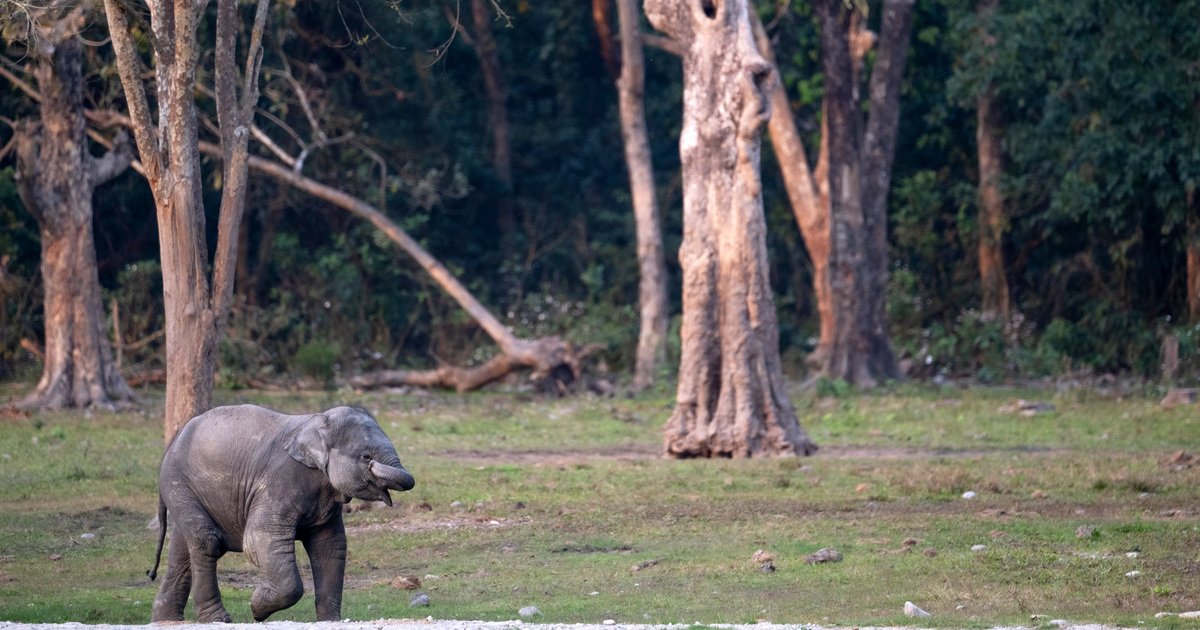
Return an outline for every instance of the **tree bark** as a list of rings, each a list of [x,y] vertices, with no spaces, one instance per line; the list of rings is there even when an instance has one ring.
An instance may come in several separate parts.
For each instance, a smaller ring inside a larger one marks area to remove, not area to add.
[[[979,169],[979,209],[978,220],[979,240],[978,251],[983,315],[1008,322],[1010,308],[1009,293],[1002,249],[1003,235],[1008,220],[1001,185],[1004,157],[1002,144],[1003,120],[994,87],[989,83],[984,93],[977,96],[977,128],[976,133]],[[991,45],[985,26],[997,9],[1000,0],[979,0],[976,7],[981,26],[981,38],[984,45]]]
[[[472,22],[472,34],[471,43],[478,58],[483,76],[488,107],[488,118],[493,140],[492,162],[498,179],[505,187],[511,187],[513,183],[511,164],[511,149],[507,113],[507,85],[496,42],[491,29],[490,0],[471,0]],[[502,233],[510,233],[514,230],[515,220],[511,206],[505,198],[498,205],[498,225]]]
[[[38,222],[41,236],[45,315],[45,349],[43,375],[33,391],[16,404],[24,408],[98,407],[111,409],[136,397],[120,374],[108,340],[98,278],[93,231],[92,194],[95,188],[123,171],[133,158],[123,137],[112,152],[97,160],[88,151],[82,92],[82,51],[76,32],[84,17],[81,9],[60,18],[46,33],[40,25],[30,27],[36,33],[30,43],[40,95],[40,122],[24,121],[17,126],[17,185],[22,202]]]
[[[860,328],[868,338],[868,369],[875,379],[899,379],[902,375],[890,342],[886,305],[888,284],[887,195],[890,185],[900,113],[900,92],[908,51],[915,0],[884,0],[880,39],[871,76],[869,92],[870,112],[864,136],[861,165],[864,236],[863,303],[859,314],[864,320]]]
[[[612,19],[612,0],[592,0],[592,11],[593,23],[598,40],[600,52],[606,68],[611,78],[615,81],[619,78],[622,60],[621,55],[615,42],[611,27]]]
[[[676,407],[664,430],[664,452],[669,457],[743,457],[813,453],[817,449],[799,424],[784,386],[779,356],[777,321],[769,283],[759,169],[761,131],[770,117],[771,67],[754,49],[746,0],[647,0],[644,7],[652,24],[676,41],[683,51],[684,107],[680,147],[684,185],[684,240],[679,254],[684,273],[682,351]]]
[[[637,251],[640,273],[639,286],[640,328],[633,388],[638,391],[654,383],[658,367],[665,362],[668,319],[665,263],[653,175],[653,170],[644,110],[644,59],[639,27],[639,14],[636,0],[617,0],[620,28],[621,50],[621,69],[618,82],[620,117],[637,231]]]
[[[210,289],[198,134],[194,94],[196,65],[199,53],[196,6],[187,0],[153,0],[149,2],[159,121],[155,127],[141,75],[141,61],[123,5],[117,0],[105,0],[110,33],[143,167],[156,203],[164,290],[167,371],[164,438],[168,444],[183,424],[210,407],[215,366],[231,299],[237,247],[237,233],[244,204],[249,130],[257,100],[262,37],[269,0],[259,0],[238,97],[238,70],[235,63],[239,17],[237,0],[218,0],[214,60],[223,163],[221,208]]]

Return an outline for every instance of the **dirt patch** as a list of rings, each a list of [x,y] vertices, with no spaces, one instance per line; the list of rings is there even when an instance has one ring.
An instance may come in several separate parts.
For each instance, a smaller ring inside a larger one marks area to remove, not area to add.
[[[612,554],[630,554],[637,551],[631,546],[626,545],[606,548],[589,545],[582,546],[567,546],[551,550],[552,553],[568,553],[591,554],[601,553]]]
[[[385,522],[345,527],[347,534],[355,534],[382,531],[392,531],[400,533],[418,533],[437,530],[488,529],[501,529],[525,525],[531,522],[531,518],[523,517],[518,520],[503,518],[477,517],[455,517],[443,519],[416,521],[402,520],[398,519]]]

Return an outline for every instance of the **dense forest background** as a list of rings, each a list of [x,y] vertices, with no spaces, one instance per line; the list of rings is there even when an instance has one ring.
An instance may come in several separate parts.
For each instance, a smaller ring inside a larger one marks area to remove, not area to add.
[[[1200,175],[1200,1],[1002,1],[986,37],[980,36],[974,2],[917,0],[901,104],[899,134],[888,206],[891,336],[912,377],[967,377],[990,383],[1065,374],[1158,376],[1164,337],[1178,337],[1184,377],[1196,376],[1199,327],[1188,307],[1188,248],[1200,246],[1200,203],[1194,195]],[[606,370],[628,372],[637,341],[638,268],[630,196],[617,112],[615,18],[597,20],[593,2],[501,0],[491,24],[506,89],[512,177],[496,169],[484,72],[468,35],[466,3],[415,0],[404,2],[282,2],[273,7],[265,51],[260,107],[307,138],[337,139],[308,154],[304,174],[384,207],[387,213],[462,279],[471,291],[522,336],[562,335],[577,343],[603,342]],[[236,300],[220,359],[219,383],[230,388],[301,375],[322,380],[387,367],[479,364],[493,353],[489,340],[419,267],[372,226],[341,209],[253,173],[240,240]],[[95,242],[111,328],[115,311],[126,346],[123,366],[129,374],[161,366],[163,314],[154,205],[144,179],[130,171],[96,191]],[[26,346],[43,344],[38,226],[17,197],[11,155],[0,166],[0,378],[35,381],[39,364]],[[818,331],[811,268],[769,144],[764,142],[762,169],[770,261],[785,369],[799,377]],[[672,314],[680,313],[678,249],[682,237],[679,141],[682,83],[679,57],[646,47],[646,111],[666,249]],[[1008,212],[1001,243],[1012,307],[1007,321],[984,315],[980,307],[976,99],[990,84],[1003,112],[1004,189]],[[793,114],[814,156],[821,127],[822,80],[818,26],[807,2],[759,0],[757,10],[771,37]],[[124,109],[103,19],[97,14],[85,34],[86,101],[92,109]],[[11,82],[0,80],[0,113],[12,120],[36,114],[35,104]],[[214,208],[220,195],[220,169],[208,163],[206,198]],[[677,322],[672,337],[670,369],[678,365]],[[295,94],[299,84],[313,107],[307,112]],[[875,29],[880,12],[872,2],[867,21]],[[12,130],[0,124],[0,147],[10,140]]]

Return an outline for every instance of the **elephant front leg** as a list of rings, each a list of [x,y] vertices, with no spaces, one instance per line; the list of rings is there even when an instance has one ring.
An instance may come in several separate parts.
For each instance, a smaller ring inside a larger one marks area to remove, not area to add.
[[[318,621],[335,621],[340,619],[347,545],[345,532],[340,513],[328,525],[312,531],[301,538],[311,563],[316,601],[316,616]]]
[[[264,621],[273,613],[291,606],[300,600],[303,594],[303,587],[296,562],[294,533],[252,531],[248,529],[244,541],[244,547],[248,556],[263,572],[266,582],[257,588],[251,598],[251,610],[255,621]]]

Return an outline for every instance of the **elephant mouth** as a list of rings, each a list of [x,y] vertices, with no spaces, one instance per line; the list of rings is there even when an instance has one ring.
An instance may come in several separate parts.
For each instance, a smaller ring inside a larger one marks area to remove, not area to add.
[[[415,485],[415,479],[409,472],[402,467],[398,466],[392,466],[375,461],[372,461],[370,467],[371,474],[378,481],[381,486],[387,490],[406,491],[412,489]]]

